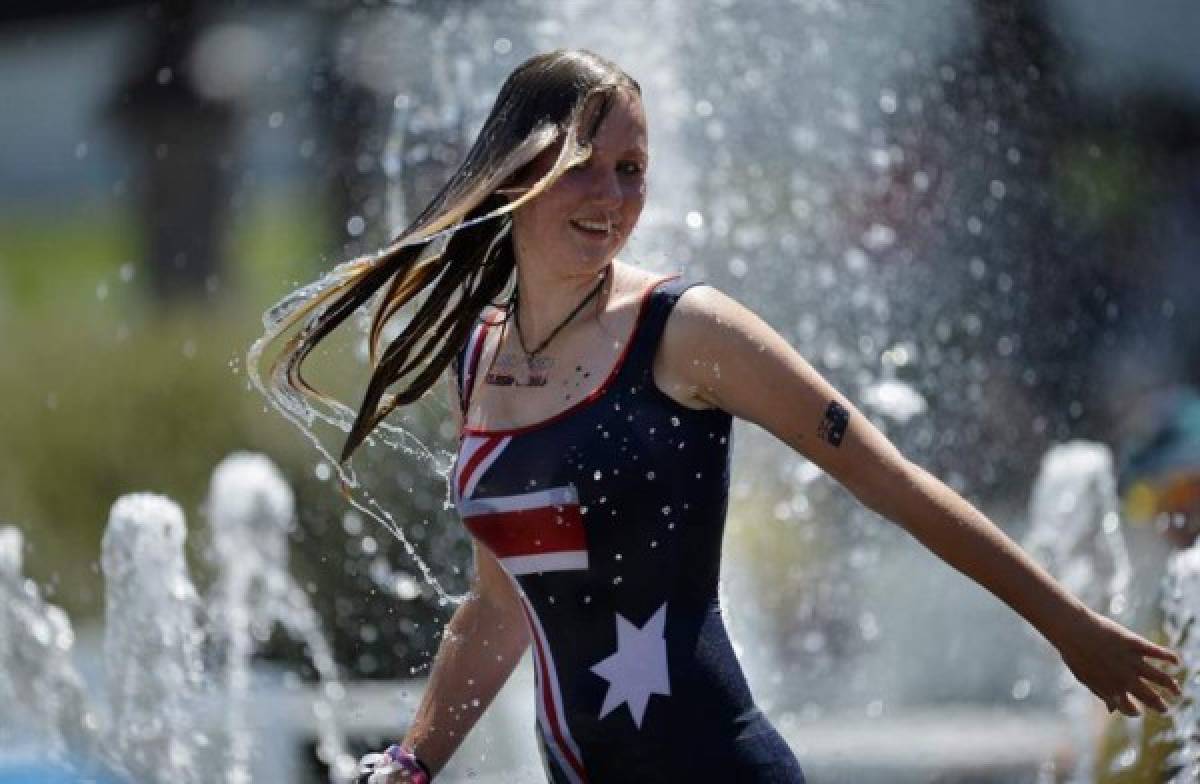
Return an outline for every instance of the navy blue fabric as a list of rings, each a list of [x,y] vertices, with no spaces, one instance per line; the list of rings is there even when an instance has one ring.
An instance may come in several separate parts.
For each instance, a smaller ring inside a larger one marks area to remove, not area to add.
[[[655,387],[652,364],[670,311],[689,284],[676,280],[659,284],[646,298],[627,354],[600,396],[540,425],[515,431],[466,431],[459,458],[464,521],[486,546],[504,547],[509,529],[531,518],[468,517],[472,506],[552,488],[569,488],[578,498],[577,514],[586,543],[586,566],[512,574],[520,588],[535,636],[539,710],[538,735],[551,782],[665,782],[676,781],[803,782],[803,775],[791,751],[754,704],[726,632],[717,599],[721,546],[728,497],[731,417],[721,410],[695,410],[679,405]],[[664,634],[670,694],[650,693],[639,722],[631,704],[623,704],[600,717],[611,684],[592,669],[618,649],[617,616],[642,629],[665,606]],[[471,460],[468,450],[492,448],[493,461]]]

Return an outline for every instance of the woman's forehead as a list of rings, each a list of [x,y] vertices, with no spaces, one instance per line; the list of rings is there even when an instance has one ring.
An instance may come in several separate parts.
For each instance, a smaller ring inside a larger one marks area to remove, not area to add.
[[[640,97],[632,91],[621,89],[616,91],[614,98],[592,141],[594,148],[600,148],[620,154],[634,152],[644,155],[648,154],[648,133],[644,110]]]

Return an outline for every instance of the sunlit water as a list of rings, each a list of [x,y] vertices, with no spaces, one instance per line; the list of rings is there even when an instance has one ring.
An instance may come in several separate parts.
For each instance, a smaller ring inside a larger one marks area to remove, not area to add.
[[[1200,617],[1200,547],[1194,545],[1172,557],[1168,565],[1164,588],[1162,605],[1167,643],[1181,655],[1184,675],[1182,679],[1183,695],[1170,712],[1174,740],[1179,745],[1167,761],[1168,768],[1177,771],[1170,779],[1171,784],[1190,784],[1200,781],[1200,631],[1196,630]]]
[[[973,116],[971,106],[1000,106],[1025,90],[1021,82],[979,80],[956,58],[980,29],[968,6],[932,0],[900,7],[838,2],[757,5],[749,14],[724,2],[585,2],[543,7],[512,3],[485,14],[458,7],[434,18],[400,11],[360,15],[352,25],[375,89],[397,93],[390,137],[379,162],[390,178],[387,218],[393,235],[423,202],[408,183],[437,176],[433,153],[439,144],[463,151],[506,72],[531,52],[560,46],[589,47],[620,62],[642,85],[652,138],[648,205],[624,256],[655,271],[680,271],[719,286],[757,310],[909,453],[961,490],[985,489],[1018,517],[1027,491],[1012,481],[1037,454],[1027,446],[1057,420],[1027,413],[1023,386],[1038,382],[1030,369],[1015,369],[1024,317],[1015,289],[1019,250],[1007,246],[1019,219],[1040,194],[1018,182],[1022,165],[1037,159],[1020,117]],[[739,430],[724,597],[736,646],[761,703],[774,717],[794,725],[842,713],[876,719],[947,701],[1054,705],[1058,694],[1035,694],[1015,662],[1035,655],[1006,609],[977,594],[843,495],[821,472],[760,432]],[[284,415],[300,426],[332,467],[336,441],[318,436],[313,425],[333,425],[333,440],[348,428],[349,411],[271,394],[254,374],[259,343],[247,362],[254,379]],[[369,489],[351,482],[354,504],[399,537],[421,576],[441,592],[434,579],[447,565],[426,563],[405,535],[406,524],[370,499]],[[446,475],[436,445],[418,446],[387,430],[378,440],[400,444],[427,476]],[[312,291],[285,300],[265,321],[268,333]],[[1110,591],[1102,564],[1087,568],[1087,590]],[[403,34],[428,42],[416,49],[389,44]],[[1011,419],[1033,421],[1032,432],[1016,432]],[[338,285],[336,273],[318,286]]]
[[[355,761],[347,756],[342,735],[334,719],[333,703],[340,702],[344,694],[335,661],[307,595],[288,573],[288,534],[294,528],[295,514],[293,492],[276,467],[262,455],[236,454],[225,459],[213,473],[207,507],[212,543],[212,560],[220,572],[208,603],[211,642],[224,652],[222,681],[230,701],[224,733],[228,744],[224,781],[234,784],[251,781],[251,755],[256,741],[246,724],[245,702],[250,684],[250,658],[258,644],[266,642],[277,625],[305,645],[321,685],[321,700],[313,708],[320,729],[317,753],[340,780],[351,776]]]
[[[199,758],[207,742],[196,722],[196,711],[202,683],[200,603],[186,565],[184,550],[186,528],[183,512],[175,502],[160,496],[140,494],[123,497],[113,505],[103,540],[101,565],[105,579],[105,674],[112,753],[133,780],[151,782],[200,782],[208,778]]]
[[[86,760],[97,752],[99,718],[88,703],[82,680],[70,660],[75,638],[69,619],[61,609],[44,601],[34,581],[24,578],[22,571],[23,535],[14,527],[0,525],[0,765],[10,756],[23,756],[23,749],[41,764],[50,765],[62,763],[76,753]]]
[[[317,756],[330,768],[330,782],[350,781],[355,762],[348,754],[333,711],[344,695],[336,664],[308,598],[287,572],[287,537],[295,522],[292,490],[269,460],[260,455],[234,454],[215,470],[207,504],[211,533],[211,559],[217,577],[208,597],[197,594],[184,557],[186,526],[181,508],[168,498],[149,494],[125,495],[113,505],[102,543],[101,566],[105,581],[104,682],[88,690],[71,659],[75,636],[66,613],[42,600],[34,583],[22,577],[21,534],[13,527],[0,528],[0,739],[4,750],[0,763],[27,756],[41,766],[105,770],[120,780],[158,784],[196,782],[247,783],[264,768],[291,777],[296,766],[263,759],[263,749],[278,747],[262,734],[262,709],[253,710],[257,723],[249,721],[250,701],[265,699],[252,676],[251,657],[277,627],[303,643],[320,682],[315,702],[309,706],[317,731]]]
[[[650,204],[627,256],[657,271],[679,270],[721,286],[763,315],[903,446],[960,489],[981,490],[1019,507],[1025,488],[1012,482],[1033,441],[1062,423],[1024,398],[1040,380],[1021,352],[1027,345],[1022,249],[1008,244],[1031,209],[1041,209],[1037,141],[1028,137],[1019,112],[1005,115],[1005,96],[1026,96],[1026,63],[1013,63],[1011,81],[976,78],[954,55],[979,31],[968,4],[930,1],[892,5],[815,0],[744,7],[727,2],[587,2],[497,4],[486,11],[457,5],[432,19],[397,7],[364,11],[343,31],[362,54],[359,70],[398,94],[392,142],[380,163],[392,175],[391,223],[401,225],[411,207],[394,186],[428,158],[421,141],[458,134],[458,145],[478,124],[502,75],[532,50],[562,45],[591,47],[619,61],[643,84],[651,126]],[[740,653],[765,708],[791,726],[844,710],[872,721],[929,701],[1032,702],[1029,677],[1009,671],[1021,644],[974,596],[905,542],[844,497],[813,467],[752,430],[740,430],[728,569],[723,593]],[[267,470],[234,461],[264,481],[253,504],[264,514],[247,522],[245,487],[225,494],[215,478],[209,509],[215,564],[232,563],[217,583],[206,627],[182,562],[169,506],[150,504],[145,532],[130,524],[125,547],[141,536],[159,540],[165,565],[155,599],[120,594],[112,603],[112,670],[121,685],[113,709],[139,724],[112,736],[131,766],[179,766],[179,781],[194,775],[197,750],[215,742],[179,716],[179,705],[194,697],[197,627],[224,641],[223,670],[205,677],[229,690],[228,749],[219,764],[230,781],[243,779],[252,753],[243,710],[248,658],[269,627],[280,621],[308,644],[332,702],[340,693],[326,646],[314,642],[315,617],[286,574],[283,541],[291,520],[290,499]],[[1093,606],[1120,615],[1127,578],[1111,496],[1111,465],[1096,450],[1076,447],[1049,456],[1031,508],[1031,548]],[[86,707],[65,655],[71,648],[70,624],[20,576],[19,540],[8,534],[0,551],[6,617],[21,619],[0,629],[0,694],[32,699],[22,690],[37,682],[42,697],[11,726],[35,726],[54,750],[89,740],[103,723]],[[425,562],[398,520],[348,473],[354,504],[400,539],[419,579],[451,602],[437,581],[448,565]],[[390,425],[374,438],[431,477],[446,474],[446,456]],[[311,434],[315,425],[344,433],[352,413],[346,408],[317,409],[292,398],[272,398],[282,414]],[[161,665],[180,691],[165,696],[162,682],[139,683],[121,650]],[[268,334],[314,292],[310,288],[286,299],[263,319]],[[375,580],[411,600],[422,586],[381,566]],[[1087,757],[1085,697],[1063,697]],[[134,610],[159,614],[165,632],[139,638]],[[339,467],[328,441],[312,436],[326,467]],[[341,757],[328,727],[320,743],[327,760]],[[131,585],[151,577],[125,563]],[[433,69],[427,90],[409,77]],[[337,285],[337,270],[316,287]]]
[[[1104,444],[1076,441],[1053,447],[1043,458],[1030,503],[1031,530],[1024,544],[1029,553],[1076,596],[1093,609],[1120,620],[1126,608],[1132,571],[1121,527],[1112,453]],[[1062,666],[1058,676],[1062,708],[1074,730],[1075,764],[1067,779],[1074,784],[1088,784],[1095,779],[1098,740],[1094,718],[1097,708],[1096,698]],[[1039,779],[1048,782],[1060,780],[1061,774],[1049,760]],[[1139,736],[1137,725],[1128,727],[1130,744]]]

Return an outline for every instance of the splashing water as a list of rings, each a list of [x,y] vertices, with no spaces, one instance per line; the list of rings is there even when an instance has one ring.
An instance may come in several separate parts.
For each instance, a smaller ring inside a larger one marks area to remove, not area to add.
[[[353,411],[340,402],[326,398],[312,402],[291,390],[284,377],[285,367],[275,367],[269,386],[260,374],[263,352],[285,331],[289,318],[314,307],[316,298],[331,288],[344,284],[369,259],[365,258],[341,264],[320,280],[291,293],[263,315],[264,333],[247,351],[246,366],[251,385],[288,421],[294,425],[334,470],[345,491],[345,497],[352,507],[380,524],[399,542],[417,567],[422,577],[436,592],[442,605],[461,603],[466,597],[448,594],[393,515],[366,491],[351,468],[337,459],[325,445],[313,429],[314,423],[319,420],[346,434],[350,431],[355,417]],[[447,481],[451,466],[422,443],[414,434],[400,427],[382,421],[367,441],[368,445],[375,440],[431,467],[434,474]]]
[[[1171,784],[1189,784],[1200,781],[1200,677],[1200,635],[1196,629],[1196,621],[1200,614],[1200,547],[1193,546],[1172,556],[1167,566],[1162,603],[1167,644],[1181,654],[1183,674],[1183,696],[1170,711],[1174,740],[1180,745],[1166,760],[1168,769],[1179,768],[1170,780]]]
[[[81,679],[70,660],[75,637],[69,620],[61,609],[43,601],[34,582],[22,576],[22,535],[15,527],[0,527],[0,748],[5,758],[25,744],[36,744],[40,760],[66,762],[69,754],[74,757],[91,757],[96,751],[99,725],[97,716],[87,703]]]
[[[168,498],[150,494],[134,494],[121,497],[112,508],[102,543],[102,568],[106,582],[105,605],[105,671],[110,713],[109,751],[118,763],[134,780],[148,782],[199,782],[210,779],[200,768],[198,757],[207,740],[194,722],[201,683],[200,631],[196,620],[200,605],[184,559],[185,521],[181,508]]]
[[[82,774],[95,763],[125,779],[147,783],[220,781],[235,784],[251,781],[251,753],[256,741],[246,716],[251,654],[277,623],[305,645],[322,685],[312,709],[318,728],[317,756],[329,766],[332,783],[351,781],[355,767],[334,719],[334,709],[344,693],[332,654],[306,596],[287,572],[287,537],[294,520],[293,492],[270,461],[260,455],[234,454],[214,471],[208,503],[212,532],[210,558],[219,573],[208,598],[202,602],[190,578],[184,557],[185,519],[180,507],[168,498],[150,494],[126,495],[113,504],[102,542],[101,566],[105,578],[104,703],[98,710],[89,705],[82,679],[70,660],[75,635],[64,611],[42,600],[34,583],[22,576],[22,535],[13,527],[0,527],[0,748],[0,762],[23,761],[20,750],[27,747],[36,766],[59,764]],[[217,680],[224,744],[213,743],[203,716]],[[201,652],[206,641],[224,666],[222,673],[206,670]],[[207,626],[199,623],[207,608]]]
[[[911,385],[892,379],[886,379],[868,386],[862,393],[862,401],[865,406],[900,423],[906,423],[914,417],[926,413],[928,406],[926,400]]]
[[[1082,441],[1053,446],[1043,458],[1030,503],[1031,530],[1023,546],[1070,591],[1093,609],[1119,618],[1125,610],[1132,570],[1120,523],[1112,454],[1105,445]],[[1080,784],[1093,781],[1097,752],[1093,725],[1094,697],[1063,668],[1059,679],[1064,691],[1061,705],[1075,733],[1076,759],[1069,781]],[[1039,780],[1055,781],[1053,765],[1047,762]],[[1129,737],[1137,737],[1136,727],[1131,727]]]
[[[212,536],[211,559],[220,573],[209,600],[211,637],[224,650],[224,680],[229,706],[226,716],[227,754],[224,780],[236,784],[250,781],[251,733],[247,732],[245,702],[250,679],[249,665],[256,641],[266,641],[276,623],[306,645],[321,684],[320,699],[313,709],[319,726],[318,757],[331,767],[331,781],[350,780],[355,762],[346,752],[344,739],[334,719],[333,704],[340,701],[344,693],[330,647],[321,632],[319,619],[305,594],[288,573],[287,537],[294,525],[295,505],[292,491],[276,467],[264,456],[238,452],[222,461],[213,473],[208,500],[208,513]]]

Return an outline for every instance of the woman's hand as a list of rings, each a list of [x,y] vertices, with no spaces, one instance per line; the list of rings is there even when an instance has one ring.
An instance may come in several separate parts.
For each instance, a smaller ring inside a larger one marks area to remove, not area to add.
[[[1181,695],[1180,687],[1174,678],[1152,663],[1156,661],[1178,666],[1180,662],[1178,655],[1170,649],[1155,644],[1126,629],[1119,624],[1091,610],[1086,610],[1075,622],[1063,628],[1061,639],[1054,641],[1065,663],[1074,676],[1105,704],[1109,712],[1118,711],[1127,716],[1137,716],[1142,712],[1137,703],[1165,714],[1169,706],[1160,691],[1176,699]]]
[[[398,746],[393,746],[384,752],[374,752],[363,756],[360,760],[356,784],[429,784],[430,777],[424,768],[411,753]]]

